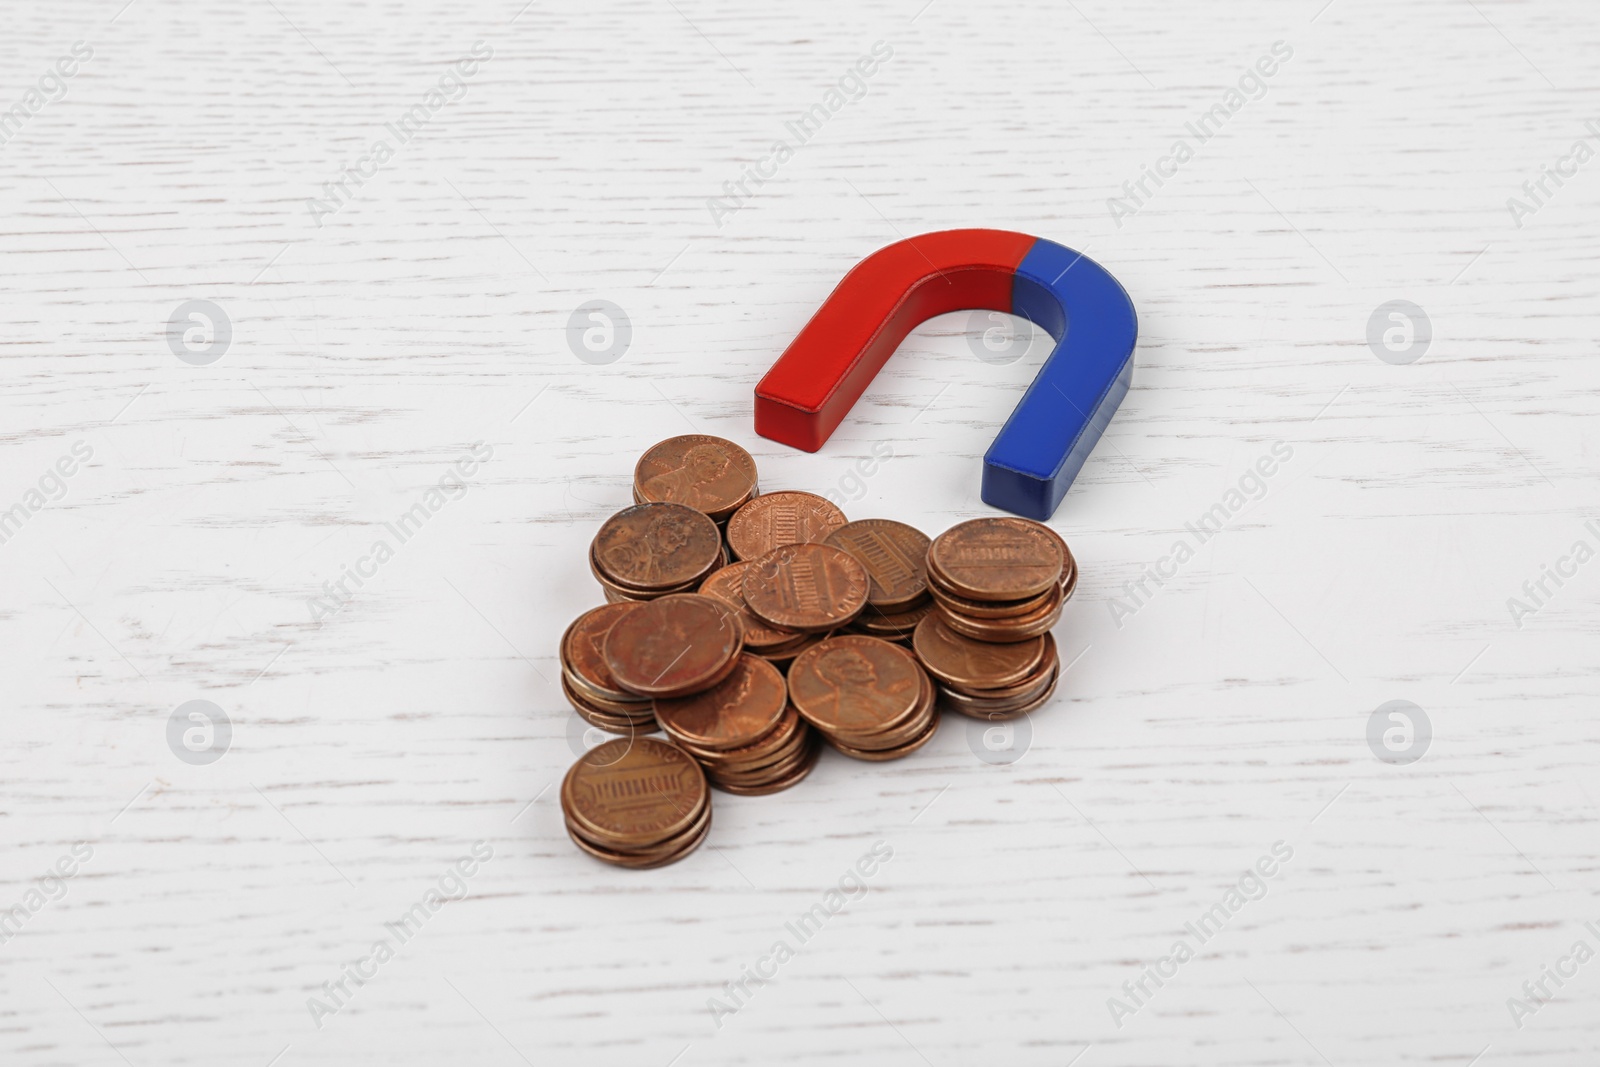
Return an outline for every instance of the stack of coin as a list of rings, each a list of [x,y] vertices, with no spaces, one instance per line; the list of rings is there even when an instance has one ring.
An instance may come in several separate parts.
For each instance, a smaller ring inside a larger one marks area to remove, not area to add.
[[[909,641],[917,623],[932,610],[926,574],[926,558],[930,542],[926,535],[909,525],[888,519],[865,519],[849,522],[830,533],[824,543],[847,551],[865,567],[869,581],[866,607],[850,626],[850,631],[904,643]]]
[[[1044,525],[1028,520],[1008,517],[975,519],[956,525],[932,541],[927,554],[927,578],[938,616],[949,629],[976,640],[997,643],[1026,642],[1046,633],[1058,622],[1068,588],[1066,564],[1069,555],[1061,538]],[[1075,565],[1070,579],[1075,582]]]
[[[604,589],[607,601],[640,601],[695,590],[705,578],[728,561],[718,526],[705,514],[683,503],[649,502],[627,507],[605,521],[590,546],[590,568]]]
[[[939,725],[934,687],[914,656],[898,645],[866,635],[836,635],[796,658],[789,671],[789,690],[794,706],[831,746],[851,758],[878,761],[895,759],[919,749],[931,739]]]
[[[919,662],[939,683],[940,702],[950,709],[977,719],[998,720],[1020,717],[1044,705],[1054,693],[1060,673],[1060,663],[1054,639],[1049,633],[1024,640],[998,643],[975,640],[950,628],[938,612],[918,623],[912,644]]]
[[[561,638],[559,649],[563,691],[577,713],[591,725],[613,733],[653,732],[657,727],[650,699],[629,692],[621,688],[606,665],[604,654],[604,639],[616,621],[642,606],[631,602],[603,605],[586,612],[571,624]]]
[[[745,449],[720,437],[693,434],[670,438],[651,447],[639,460],[634,471],[633,496],[636,503],[667,502],[682,504],[704,513],[720,524],[758,493],[755,461]]]
[[[798,491],[780,491],[759,496],[740,507],[727,522],[728,547],[736,560],[752,560],[784,545],[824,541],[830,533],[847,522],[843,512],[828,500],[815,494]]]
[[[794,785],[808,775],[820,754],[820,743],[788,701],[785,679],[778,669],[759,657],[744,653],[734,671],[720,684],[691,696],[655,701],[655,714],[663,729],[684,750],[697,760],[714,786],[735,794],[758,795],[776,792]]]
[[[705,775],[695,761],[675,746],[654,737],[619,738],[594,747],[574,764],[563,780],[560,796],[567,832],[578,848],[605,862],[628,868],[651,868],[674,862],[692,852],[708,835],[711,819],[710,792]]]
[[[744,635],[735,611],[716,598],[692,594],[672,594],[639,605],[614,622],[603,640],[603,660],[617,686],[630,693],[651,699],[685,696],[712,687],[731,674],[739,662]]]

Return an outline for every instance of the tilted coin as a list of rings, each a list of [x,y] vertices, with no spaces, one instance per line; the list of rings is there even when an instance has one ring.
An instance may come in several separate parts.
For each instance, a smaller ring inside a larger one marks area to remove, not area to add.
[[[923,673],[913,656],[905,649],[873,637],[858,635],[837,635],[800,655],[791,666],[788,678],[791,697],[799,713],[823,732],[873,733],[892,728],[914,715],[922,695]]]
[[[756,488],[757,474],[755,462],[747,451],[733,442],[711,435],[691,434],[670,438],[653,446],[639,459],[634,472],[634,489],[638,500],[683,504],[712,516],[729,513],[752,497]]]
[[[1041,524],[1026,519],[989,517],[965,521],[936,537],[929,548],[929,565],[948,581],[956,594],[978,600],[1012,600],[1037,595],[1059,582],[1065,562],[1058,537]]]
[[[931,540],[919,530],[904,523],[886,519],[864,519],[849,522],[830,533],[824,543],[843,549],[860,561],[866,569],[870,584],[867,603],[880,611],[893,610],[912,604],[927,592],[925,560]]]
[[[709,801],[708,786],[701,768],[686,754],[668,742],[645,736],[604,742],[578,758],[561,783],[562,811],[591,838],[606,843],[613,848],[648,847],[689,829]]]
[[[727,534],[729,548],[738,559],[753,559],[784,545],[822,541],[837,528],[845,524],[846,518],[840,509],[823,497],[811,493],[798,491],[780,491],[759,496],[740,507],[728,521]]]
[[[994,688],[1013,684],[1025,678],[1042,659],[1045,648],[1044,638],[1038,637],[1015,643],[997,644],[978,641],[953,632],[935,612],[918,624],[912,641],[916,657],[929,672],[943,681],[969,688]]]
[[[768,662],[748,653],[741,655],[733,672],[717,685],[689,696],[655,701],[655,713],[663,728],[676,739],[706,749],[731,749],[754,743],[778,726],[787,706],[787,691],[784,676]]]
[[[714,684],[733,670],[742,645],[742,632],[736,612],[721,601],[696,594],[675,594],[646,602],[612,626],[604,641],[605,664],[621,688],[643,696],[666,697],[684,695]]]
[[[854,618],[865,605],[869,582],[864,566],[843,549],[817,543],[782,546],[751,561],[742,581],[743,596],[748,609],[767,624],[806,633],[835,629]]]
[[[639,606],[635,601],[605,605],[586,611],[571,624],[563,635],[559,647],[562,666],[573,673],[599,696],[620,700],[629,700],[630,694],[620,689],[605,664],[603,653],[604,638],[614,624]]]
[[[683,504],[662,502],[631,505],[607,519],[592,542],[592,561],[599,574],[621,588],[649,590],[695,582],[710,571],[721,557],[721,537],[715,523],[705,514]]]
[[[744,574],[750,565],[750,561],[739,561],[718,569],[700,585],[698,592],[719,599],[738,610],[744,630],[746,648],[754,653],[798,642],[804,636],[797,632],[769,625],[749,611],[742,592]]]

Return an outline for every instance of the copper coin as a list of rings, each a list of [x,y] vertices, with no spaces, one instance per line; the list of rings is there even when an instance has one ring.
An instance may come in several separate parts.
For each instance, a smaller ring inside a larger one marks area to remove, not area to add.
[[[952,695],[948,690],[941,693],[948,707],[968,717],[988,721],[1001,721],[1018,718],[1041,708],[1055,695],[1060,675],[1060,665],[1058,661],[1047,678],[1044,688],[1030,700],[1024,703],[1009,701],[987,707],[980,702],[963,705],[952,700]]]
[[[742,593],[743,575],[750,565],[750,561],[741,561],[720,568],[701,584],[698,591],[702,594],[714,597],[739,610],[744,630],[746,649],[754,652],[798,642],[802,635],[797,632],[771,626],[749,612]]]
[[[1058,538],[1041,524],[1025,519],[992,517],[965,521],[933,540],[929,552],[929,567],[936,567],[957,594],[979,600],[1013,600],[1038,595],[1059,582],[1065,562]]]
[[[742,591],[748,609],[767,624],[805,633],[835,629],[854,618],[865,605],[869,583],[865,567],[846,551],[823,544],[807,543],[780,547],[755,559],[743,576]]]
[[[836,731],[831,734],[831,739],[853,747],[868,750],[888,749],[904,744],[920,734],[927,726],[929,719],[936,714],[937,690],[924,671],[922,675],[922,685],[915,711],[906,721],[886,730],[859,734],[846,731]]]
[[[642,844],[620,843],[604,836],[597,836],[588,829],[581,820],[574,819],[569,812],[563,816],[570,834],[605,852],[621,854],[640,859],[652,857],[658,858],[679,851],[683,846],[703,832],[712,815],[709,790],[706,795],[706,802],[697,810],[693,819],[686,828],[663,838]]]
[[[927,616],[916,628],[913,645],[917,658],[930,673],[941,680],[968,688],[994,688],[1013,684],[1025,678],[1039,663],[1044,653],[1044,638],[1038,637],[1017,643],[995,644],[973,640],[950,630],[936,612]]]
[[[657,720],[673,737],[703,748],[719,750],[742,747],[758,741],[778,725],[787,706],[787,691],[784,676],[770,663],[747,653],[742,655],[732,673],[717,685],[690,696],[672,699],[657,699],[654,704]]]
[[[939,578],[930,570],[930,592],[933,599],[953,611],[974,618],[1006,619],[1036,611],[1061,589],[1059,585],[1053,585],[1038,595],[1017,600],[993,601],[976,600],[961,596],[944,586]]]
[[[658,443],[645,452],[634,469],[635,496],[642,501],[679,503],[711,515],[729,513],[751,497],[756,488],[757,472],[754,460],[746,450],[730,441],[710,435],[691,434],[674,437]]]
[[[901,611],[885,613],[874,609],[870,604],[854,622],[858,626],[869,632],[886,635],[909,635],[915,627],[934,607],[932,599],[926,599]]]
[[[633,505],[608,518],[593,541],[592,559],[599,572],[617,586],[648,590],[694,582],[712,569],[721,555],[721,537],[715,523],[703,513],[682,504],[662,502]]]
[[[899,759],[916,751],[927,744],[937,732],[942,720],[940,716],[934,715],[925,731],[905,744],[888,750],[869,750],[861,749],[827,738],[827,742],[842,754],[858,760],[881,762]]]
[[[967,697],[995,700],[1003,700],[1025,696],[1030,698],[1036,695],[1047,681],[1049,675],[1059,664],[1058,648],[1052,634],[1044,634],[1045,649],[1040,663],[1024,678],[1008,687],[974,688],[946,683],[942,686]]]
[[[727,534],[729,548],[737,559],[753,559],[784,545],[823,541],[830,534],[847,522],[841,510],[824,498],[815,494],[797,491],[780,491],[759,496],[740,507],[728,521]]]
[[[748,745],[726,750],[705,749],[680,740],[678,745],[701,761],[703,765],[711,764],[726,765],[758,765],[781,753],[802,738],[809,727],[790,703],[785,709],[777,724],[767,735]]]
[[[644,603],[612,626],[604,641],[605,662],[617,684],[626,690],[643,696],[668,697],[683,695],[716,683],[733,669],[742,645],[742,633],[737,614],[720,600],[695,594],[674,594]]]
[[[604,742],[580,757],[564,778],[561,788],[562,810],[593,839],[610,842],[614,848],[645,847],[682,832],[693,824],[708,800],[707,785],[703,772],[689,756],[668,742],[646,736]]]
[[[778,648],[755,650],[756,654],[777,665],[785,665],[790,663],[802,653],[815,646],[840,631],[826,631],[802,636],[795,642]]]
[[[886,519],[866,519],[849,522],[830,533],[824,543],[843,549],[860,561],[866,569],[870,584],[867,603],[880,611],[897,609],[912,604],[927,591],[925,560],[931,540],[920,531],[906,524]]]
[[[916,713],[922,693],[923,674],[914,657],[904,649],[873,637],[839,634],[800,655],[791,666],[788,677],[791,696],[799,713],[824,732],[870,733],[892,728]]]
[[[627,852],[618,851],[598,845],[581,835],[569,821],[566,827],[569,837],[579,849],[604,862],[627,869],[650,869],[665,866],[681,859],[693,852],[709,836],[711,808],[708,804],[702,820],[689,834],[676,837],[667,844],[650,850]]]
[[[563,635],[559,647],[563,669],[569,670],[601,696],[608,696],[616,700],[627,700],[631,696],[618,686],[604,662],[603,649],[604,638],[614,623],[638,607],[636,603],[609,604],[586,611],[571,624]]]
[[[1007,643],[1023,641],[1046,633],[1059,621],[1062,609],[1061,586],[1052,586],[1043,605],[1026,614],[1002,619],[976,619],[941,608],[941,616],[946,625],[957,632],[980,641]]]
[[[808,776],[818,761],[822,746],[821,740],[813,737],[807,754],[797,769],[784,779],[761,786],[749,786],[731,783],[714,783],[716,788],[735,795],[750,796],[769,795],[790,788]]]
[[[648,717],[630,713],[620,713],[591,703],[571,688],[564,675],[561,683],[563,692],[574,709],[585,721],[607,731],[617,733],[654,732],[660,728],[652,715]],[[643,707],[650,708],[650,703],[643,703]]]

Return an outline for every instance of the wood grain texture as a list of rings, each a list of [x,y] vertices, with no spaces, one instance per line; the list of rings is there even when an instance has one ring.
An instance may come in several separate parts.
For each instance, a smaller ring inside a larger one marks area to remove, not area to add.
[[[1600,926],[1598,563],[1587,562],[1520,621],[1507,608],[1597,520],[1597,162],[1586,162],[1518,226],[1506,202],[1600,123],[1592,4],[1506,0],[1179,5],[1104,0],[766,5],[740,0],[328,4],[67,0],[9,12],[0,109],[22,100],[81,39],[94,56],[0,146],[3,511],[47,486],[0,547],[5,678],[0,909],[24,908],[0,948],[0,1062],[37,1065],[966,1063],[1049,1064],[1583,1064],[1600,1044],[1600,962],[1589,961],[1519,1028],[1506,1003]],[[999,367],[973,355],[985,319],[946,315],[914,333],[821,454],[804,456],[753,436],[750,388],[851,264],[897,237],[956,225],[1014,228],[1089,251],[1133,296],[1142,324],[1132,391],[1055,519],[1083,571],[1057,635],[1070,668],[1017,763],[985,764],[956,719],[913,759],[871,766],[828,755],[802,787],[771,798],[718,797],[710,843],[683,864],[642,874],[599,866],[565,840],[553,787],[574,756],[554,644],[571,617],[601,600],[582,555],[601,518],[627,501],[633,459],[654,440],[690,430],[728,435],[755,453],[765,486],[841,493],[851,517],[893,516],[935,533],[976,513],[980,457],[1045,352]],[[1129,1019],[1107,1008],[1279,840],[1294,857]],[[879,840],[894,856],[731,1018],[708,1008]],[[708,207],[881,39],[894,56],[720,226]],[[1107,208],[1279,40],[1294,55],[1129,218]],[[478,842],[494,855],[328,1018],[309,1008]],[[1279,441],[1293,456],[1129,618],[1111,609]],[[480,40],[493,56],[331,214],[310,208]],[[1368,749],[1368,717],[1391,698],[1424,707],[1435,735],[1422,762],[1394,767]],[[1419,362],[1391,366],[1367,347],[1368,316],[1394,298],[1424,307],[1434,338]],[[568,315],[592,298],[624,307],[634,334],[621,360],[589,366],[568,348]],[[194,698],[222,707],[234,733],[221,761],[191,766],[168,748],[168,717]],[[223,358],[195,367],[168,349],[167,320],[185,300],[214,301],[233,326]],[[404,544],[387,531],[478,442],[493,452]],[[385,536],[396,550],[331,618],[307,607]],[[93,849],[53,900],[27,895],[77,841]],[[93,453],[57,490],[47,472],[79,442]],[[852,466],[876,447],[893,455],[865,479]]]

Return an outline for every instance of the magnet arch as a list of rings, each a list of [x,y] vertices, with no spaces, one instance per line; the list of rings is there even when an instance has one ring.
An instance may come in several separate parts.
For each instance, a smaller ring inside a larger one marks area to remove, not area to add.
[[[1126,394],[1131,377],[1138,322],[1131,300],[1116,279],[1094,260],[1065,246],[1017,232],[987,229],[960,229],[923,234],[885,247],[853,267],[755,388],[755,430],[762,436],[810,452],[820,449],[910,330],[933,316],[957,310],[986,309],[1014,314],[1036,323],[1058,342],[984,456],[981,497],[986,504],[1040,521],[1051,517]]]

